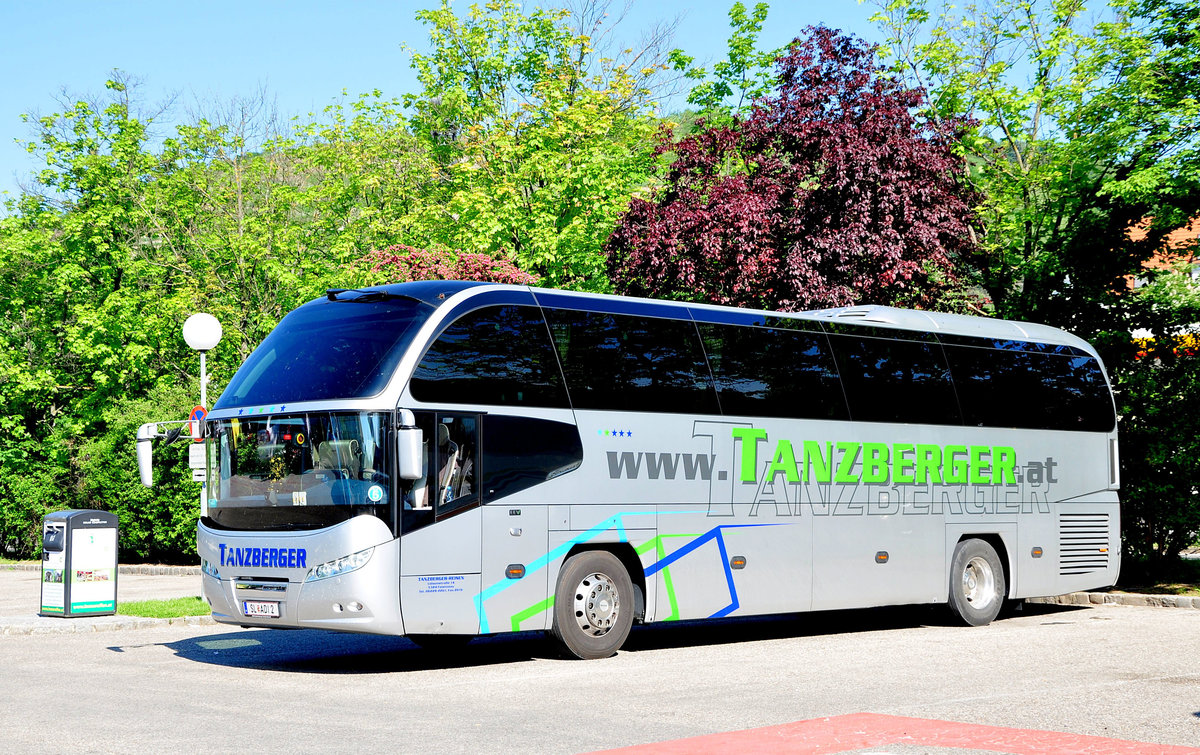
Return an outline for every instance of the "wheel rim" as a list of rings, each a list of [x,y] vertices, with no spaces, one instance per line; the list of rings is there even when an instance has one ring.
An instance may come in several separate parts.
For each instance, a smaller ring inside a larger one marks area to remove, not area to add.
[[[977,556],[969,560],[962,574],[963,586],[963,593],[966,600],[973,608],[980,610],[987,608],[996,598],[996,585],[995,574],[987,559]]]
[[[619,595],[613,582],[607,575],[600,573],[593,573],[584,577],[576,588],[574,601],[575,617],[581,630],[591,636],[598,637],[607,634],[614,626],[619,616],[620,610]]]

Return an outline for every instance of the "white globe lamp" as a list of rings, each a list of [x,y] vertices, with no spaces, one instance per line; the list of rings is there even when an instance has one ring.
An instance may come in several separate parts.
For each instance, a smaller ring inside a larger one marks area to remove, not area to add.
[[[189,347],[196,351],[205,352],[215,347],[219,342],[222,336],[222,328],[218,320],[212,315],[205,313],[197,313],[188,317],[183,326],[183,336]]]
[[[200,382],[201,386],[201,405],[207,409],[207,395],[206,352],[218,344],[222,336],[222,328],[218,320],[210,314],[204,313],[196,313],[188,317],[183,326],[183,336],[189,347],[200,352],[201,368]]]

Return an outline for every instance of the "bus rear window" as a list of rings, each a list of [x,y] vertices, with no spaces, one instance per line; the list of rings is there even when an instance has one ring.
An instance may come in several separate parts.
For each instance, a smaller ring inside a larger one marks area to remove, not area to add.
[[[946,346],[946,352],[967,425],[979,426],[1108,432],[1115,426],[1115,418],[1111,396],[1097,360],[1091,356],[955,346]]]

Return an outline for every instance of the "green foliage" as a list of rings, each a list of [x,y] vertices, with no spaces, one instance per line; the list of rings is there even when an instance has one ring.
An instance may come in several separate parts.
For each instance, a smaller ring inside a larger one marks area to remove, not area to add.
[[[386,99],[377,89],[348,104],[339,102],[326,107],[321,121],[299,126],[295,142],[279,140],[269,145],[273,152],[293,156],[299,214],[305,221],[299,242],[317,259],[332,257],[333,271],[371,251],[424,234],[417,219],[426,202],[440,195],[442,176],[429,142],[414,135],[397,99]]]
[[[1173,348],[1200,316],[1194,282],[1173,273],[1133,296],[1126,281],[1162,248],[1165,235],[1200,214],[1200,5],[1191,0],[1112,0],[1095,16],[1082,0],[1004,0],[960,7],[921,0],[880,0],[876,19],[888,34],[896,72],[930,89],[933,116],[967,115],[977,124],[960,144],[971,165],[970,179],[982,195],[977,231],[981,252],[960,269],[987,292],[997,313],[1008,318],[1045,322],[1071,330],[1099,345],[1116,388],[1121,436],[1125,547],[1133,557],[1161,566],[1195,539],[1200,515],[1196,468],[1200,366],[1194,353]],[[1141,356],[1129,333],[1140,329],[1155,335],[1153,354]],[[1130,234],[1139,225],[1146,234]]]
[[[194,550],[195,526],[200,506],[200,485],[191,481],[188,459],[190,440],[185,438],[169,445],[155,444],[155,486],[149,489],[141,485],[136,461],[135,440],[138,426],[147,421],[186,417],[197,400],[194,392],[174,382],[165,382],[154,386],[146,396],[119,399],[101,413],[103,433],[77,441],[75,480],[80,507],[108,510],[117,514],[120,528],[120,556],[127,560],[173,561]]]
[[[713,124],[727,124],[733,115],[742,116],[747,114],[754,102],[769,94],[777,84],[775,62],[786,48],[767,51],[757,50],[758,39],[769,12],[769,5],[764,2],[757,3],[750,12],[739,0],[731,6],[729,14],[731,33],[727,41],[727,58],[713,64],[711,74],[706,68],[693,66],[694,58],[679,49],[672,51],[670,58],[672,66],[688,80],[694,82],[687,98],[688,104],[696,108],[700,117]]]
[[[1082,0],[1008,0],[960,7],[921,0],[881,0],[876,19],[887,33],[897,72],[928,88],[935,116],[966,115],[977,125],[960,143],[972,166],[970,179],[983,194],[978,230],[981,254],[971,261],[999,315],[1063,325],[1086,336],[1097,331],[1115,297],[1125,291],[1124,279],[1156,251],[1164,235],[1200,211],[1197,99],[1200,88],[1200,7],[1187,0],[1113,0],[1095,22]],[[1145,218],[1153,218],[1149,235],[1139,243],[1129,239],[1129,227]]]
[[[538,10],[523,16],[513,0],[498,0],[482,7],[473,5],[464,19],[455,15],[446,1],[437,9],[417,14],[430,28],[431,53],[412,56],[424,91],[405,100],[415,109],[412,130],[427,145],[438,166],[444,186],[439,201],[425,204],[413,237],[418,246],[442,246],[506,258],[541,278],[544,285],[598,291],[609,290],[601,247],[633,193],[649,179],[656,125],[645,83],[661,66],[636,67],[595,56],[591,38],[570,29],[566,11]]]
[[[1131,318],[1152,328],[1154,338],[1131,342],[1125,333],[1104,334],[1101,340],[1116,389],[1121,426],[1122,522],[1125,547],[1134,561],[1141,562],[1152,575],[1164,574],[1182,551],[1200,535],[1200,434],[1196,430],[1196,418],[1200,413],[1200,342],[1194,328],[1200,320],[1200,289],[1186,268],[1157,274],[1149,284],[1138,289],[1124,304]]]

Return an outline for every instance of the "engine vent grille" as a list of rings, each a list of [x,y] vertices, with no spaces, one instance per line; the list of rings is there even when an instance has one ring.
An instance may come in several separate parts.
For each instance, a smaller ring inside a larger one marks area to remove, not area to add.
[[[1059,561],[1060,575],[1080,575],[1104,570],[1108,567],[1110,535],[1108,514],[1060,513],[1059,518]]]

